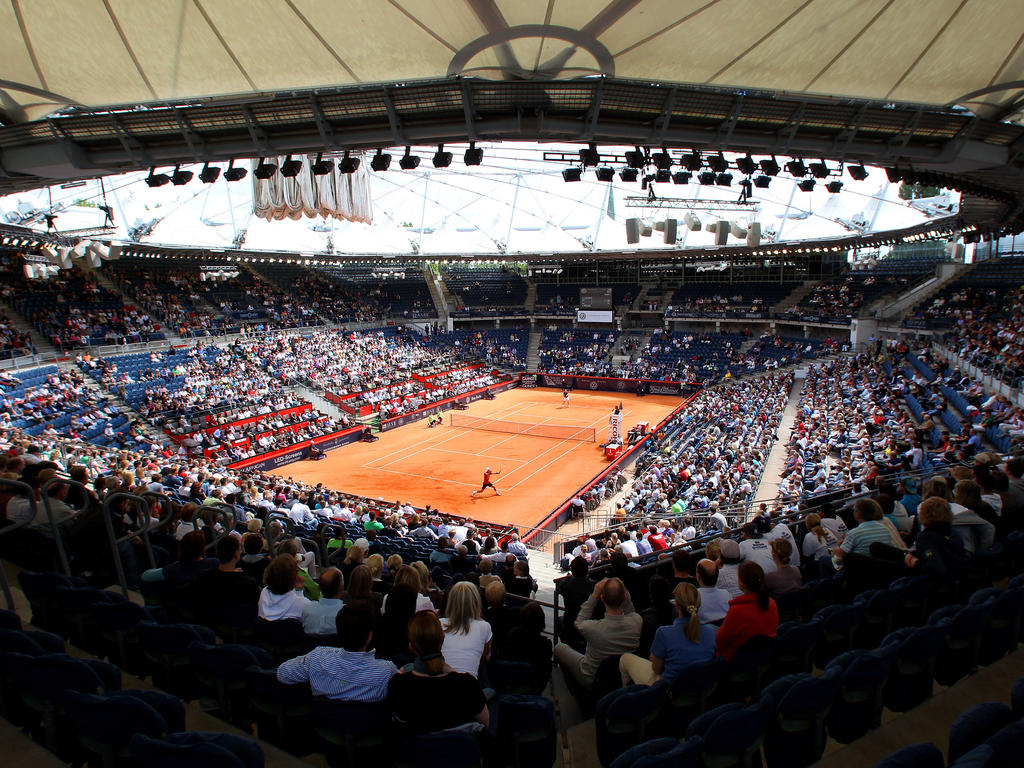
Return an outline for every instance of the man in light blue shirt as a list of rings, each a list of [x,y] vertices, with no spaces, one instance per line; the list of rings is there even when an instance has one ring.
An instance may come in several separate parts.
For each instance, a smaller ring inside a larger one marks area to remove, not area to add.
[[[305,633],[312,635],[328,635],[336,632],[336,619],[343,606],[342,600],[338,597],[344,591],[344,578],[342,572],[337,568],[332,567],[323,571],[319,580],[321,595],[320,601],[312,601],[305,605],[302,612],[302,622]]]
[[[363,601],[346,605],[337,616],[336,628],[343,647],[320,646],[307,654],[284,662],[277,669],[277,680],[287,684],[309,682],[313,694],[339,700],[371,702],[380,702],[386,699],[390,680],[399,671],[391,661],[375,658],[373,651],[367,650],[372,640],[373,615],[371,606]]]

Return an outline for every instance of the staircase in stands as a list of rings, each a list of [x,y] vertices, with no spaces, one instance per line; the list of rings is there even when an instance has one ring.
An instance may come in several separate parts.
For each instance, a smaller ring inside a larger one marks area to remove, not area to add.
[[[449,308],[442,291],[442,284],[438,275],[428,266],[424,266],[423,272],[425,281],[435,307],[440,327],[446,328],[449,315]]]
[[[528,345],[526,366],[528,371],[537,371],[540,365],[539,348],[543,335],[543,330],[531,329],[530,338]]]

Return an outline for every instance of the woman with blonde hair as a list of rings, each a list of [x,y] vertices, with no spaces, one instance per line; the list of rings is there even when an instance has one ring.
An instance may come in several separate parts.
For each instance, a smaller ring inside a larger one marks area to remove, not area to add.
[[[807,531],[804,537],[801,549],[804,557],[808,562],[817,560],[822,557],[831,557],[832,550],[838,545],[838,539],[830,530],[822,525],[821,516],[815,512],[806,516],[804,523]]]
[[[446,616],[441,621],[445,634],[442,651],[446,663],[456,671],[468,673],[476,678],[482,659],[489,657],[492,634],[490,624],[482,619],[482,609],[479,589],[471,582],[463,581],[455,584],[449,592],[446,605]]]
[[[429,600],[434,611],[440,605],[441,593],[434,584],[429,570],[426,564],[421,560],[417,560],[411,564],[416,571],[420,578],[420,583],[419,592]]]
[[[422,584],[420,575],[417,569],[410,565],[403,565],[396,571],[393,584],[392,589],[401,585],[405,585],[413,589],[416,595],[416,611],[434,611],[434,606],[429,597],[422,593]],[[387,606],[388,596],[386,595],[383,602],[383,609],[386,614]]]
[[[711,660],[716,652],[716,628],[712,625],[701,623],[698,617],[701,601],[699,590],[691,584],[681,583],[675,587],[674,596],[677,617],[671,625],[658,628],[652,642],[649,661],[634,654],[624,654],[620,660],[620,672],[623,684],[651,685],[662,679],[671,684],[688,665]]]
[[[358,566],[363,564],[365,556],[365,550],[360,546],[351,545],[347,548],[344,560],[340,567],[347,583],[353,570]]]

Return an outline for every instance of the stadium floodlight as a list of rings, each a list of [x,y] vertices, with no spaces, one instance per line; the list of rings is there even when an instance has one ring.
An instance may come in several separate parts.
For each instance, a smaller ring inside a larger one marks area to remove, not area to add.
[[[667,171],[673,166],[673,159],[666,148],[662,147],[661,152],[652,155],[651,160],[655,166],[660,171]]]
[[[578,182],[581,180],[582,172],[582,168],[574,166],[573,167],[567,168],[562,171],[562,177],[565,182]]]
[[[330,174],[334,168],[334,164],[332,160],[324,160],[322,151],[317,154],[316,160],[311,167],[311,171],[314,176],[321,176]]]
[[[835,194],[839,193],[843,187],[843,182],[836,180],[826,184],[826,188],[830,193]]]
[[[671,181],[672,175],[670,170],[666,169],[660,169],[655,172],[654,181],[661,183],[667,183]]]
[[[689,183],[692,177],[692,173],[688,171],[677,171],[672,176],[673,183],[678,185],[687,184]]]
[[[595,175],[598,181],[605,182],[612,182],[614,179],[615,173],[613,168],[605,166],[601,167],[595,168]]]
[[[755,172],[757,165],[749,153],[748,153],[743,157],[736,159],[736,166],[739,171],[745,175],[751,175]]]
[[[815,188],[816,182],[813,178],[807,178],[809,179],[804,179],[798,183],[799,189],[806,192],[811,192]]]
[[[709,171],[699,173],[698,178],[699,184],[707,186],[714,185],[716,181],[716,173]]]
[[[815,178],[822,179],[828,178],[831,172],[824,160],[819,161],[821,162],[810,163],[808,167],[811,173]]]
[[[155,167],[152,167],[147,178],[145,180],[147,185],[152,188],[159,187],[170,183],[170,176],[163,173],[159,174],[155,173]]]
[[[851,178],[857,181],[862,181],[866,179],[868,175],[867,169],[861,164],[854,166],[848,166],[847,170]]]
[[[766,175],[761,175],[753,178],[753,182],[754,186],[758,188],[765,189],[769,188],[771,181],[771,177]]]
[[[382,172],[387,171],[390,166],[392,158],[391,154],[386,154],[379,148],[371,161],[371,169],[378,172]]]
[[[774,155],[769,159],[763,159],[759,161],[759,165],[763,173],[769,176],[777,176],[781,169]]]
[[[700,170],[702,166],[702,159],[700,153],[694,150],[691,154],[681,156],[680,160],[680,164],[688,170],[692,172],[696,172]]]
[[[890,183],[896,183],[904,180],[904,171],[896,167],[885,168],[885,170],[887,177]]]
[[[641,169],[645,167],[646,163],[646,157],[644,152],[638,145],[634,150],[625,152],[625,158],[627,166],[634,169]]]
[[[579,158],[584,168],[597,166],[600,160],[600,156],[595,143],[590,143],[587,148],[579,150]]]
[[[452,161],[453,153],[444,151],[443,144],[439,144],[437,150],[432,159],[433,166],[436,168],[446,168],[450,166]]]
[[[207,161],[198,175],[200,180],[206,184],[212,184],[216,182],[220,176],[221,172],[221,168],[218,166],[211,166]]]
[[[633,168],[623,168],[619,173],[619,177],[622,182],[631,183],[637,181],[639,174],[637,169]]]
[[[338,170],[343,174],[350,174],[358,170],[360,163],[360,158],[356,157],[351,157],[349,152],[347,149],[338,165]]]
[[[722,174],[728,169],[729,165],[728,161],[724,157],[720,151],[717,155],[711,156],[707,160],[708,167],[717,174]]]
[[[176,186],[180,186],[188,184],[193,179],[193,171],[181,170],[179,165],[176,165],[171,177],[172,184]]]
[[[401,170],[414,170],[419,166],[421,158],[419,156],[411,155],[411,147],[406,145],[405,153],[400,159],[399,163]]]
[[[467,166],[478,166],[482,164],[483,156],[483,150],[476,147],[475,142],[471,140],[469,148],[466,149],[464,155],[464,164]]]
[[[247,174],[247,169],[243,168],[235,168],[233,164],[234,160],[230,160],[228,169],[225,170],[223,175],[226,181],[231,182],[239,181],[245,178]]]
[[[302,159],[297,160],[293,159],[289,154],[286,159],[282,164],[280,170],[282,176],[286,178],[293,178],[298,176],[302,168]]]
[[[806,176],[808,172],[807,166],[802,161],[797,159],[793,159],[786,163],[785,166],[786,170],[794,177],[800,178]]]
[[[733,177],[731,173],[719,173],[716,178],[716,184],[720,186],[731,186],[732,181]]]
[[[265,162],[265,158],[260,157],[257,168],[253,172],[255,178],[262,180],[269,180],[278,170],[277,164]]]

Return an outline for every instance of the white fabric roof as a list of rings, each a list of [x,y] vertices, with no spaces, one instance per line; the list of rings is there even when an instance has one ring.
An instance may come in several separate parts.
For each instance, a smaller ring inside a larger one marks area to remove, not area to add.
[[[934,104],[960,103],[985,116],[998,115],[1001,107],[1020,98],[1024,76],[1024,18],[1019,0],[589,0],[162,0],[13,0],[0,6],[0,107],[12,121],[34,119],[72,103],[92,106],[135,103],[465,74],[478,77],[575,77],[598,74],[645,80],[692,83]],[[970,100],[965,94],[1014,82],[1018,85]]]

